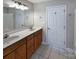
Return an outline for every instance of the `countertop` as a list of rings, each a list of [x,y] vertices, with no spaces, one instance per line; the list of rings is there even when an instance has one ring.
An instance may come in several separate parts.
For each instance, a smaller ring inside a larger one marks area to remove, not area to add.
[[[9,37],[16,36],[16,38],[8,38],[10,39],[6,38],[8,39],[3,39],[4,44],[3,42],[3,48],[5,48],[19,41],[20,40],[21,40],[26,37],[39,30],[43,28],[41,27],[35,27],[33,30],[27,29],[17,32],[9,35],[11,36]]]

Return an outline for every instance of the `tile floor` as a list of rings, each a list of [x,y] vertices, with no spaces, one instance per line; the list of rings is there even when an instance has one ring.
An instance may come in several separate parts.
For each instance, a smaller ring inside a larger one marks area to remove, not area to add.
[[[46,45],[41,45],[40,48],[38,48],[36,52],[32,55],[30,59],[77,59],[75,57],[71,57],[65,56],[59,53],[55,50],[51,48],[50,48]]]

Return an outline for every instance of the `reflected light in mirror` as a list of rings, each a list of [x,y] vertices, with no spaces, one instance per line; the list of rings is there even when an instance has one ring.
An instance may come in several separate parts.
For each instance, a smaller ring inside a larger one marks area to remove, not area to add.
[[[23,5],[19,5],[19,6],[21,10],[25,10]]]
[[[8,7],[14,8],[15,7],[15,3],[11,1],[10,1],[6,3],[10,6]]]
[[[22,10],[28,10],[29,8],[23,5],[19,5],[19,8]]]
[[[9,7],[14,8],[14,7],[18,9],[19,9],[19,5],[16,3],[12,4],[9,4]]]
[[[24,6],[24,9],[26,10],[30,9],[28,7]]]
[[[20,9],[20,5],[17,4],[19,3],[15,3],[15,7],[16,9]]]

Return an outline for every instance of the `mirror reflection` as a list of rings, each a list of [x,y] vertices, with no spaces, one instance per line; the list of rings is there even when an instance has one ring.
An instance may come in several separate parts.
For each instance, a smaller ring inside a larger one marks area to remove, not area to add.
[[[33,26],[33,9],[32,8],[27,10],[22,10],[14,8],[7,7],[3,7],[3,29],[4,27],[3,32],[5,33],[17,30],[19,31],[21,29],[25,29]]]

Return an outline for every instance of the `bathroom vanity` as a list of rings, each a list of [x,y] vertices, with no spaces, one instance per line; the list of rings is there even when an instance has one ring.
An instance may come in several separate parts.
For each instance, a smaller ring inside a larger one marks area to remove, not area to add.
[[[42,28],[37,29],[32,31],[28,31],[28,34],[27,31],[26,31],[20,34],[24,35],[23,36],[19,38],[18,37],[15,41],[14,39],[14,43],[12,40],[12,42],[10,41],[9,43],[5,43],[4,45],[3,54],[3,58],[6,59],[29,59],[32,55],[39,47],[41,45],[42,39]],[[27,33],[27,34],[23,34],[23,33]]]

